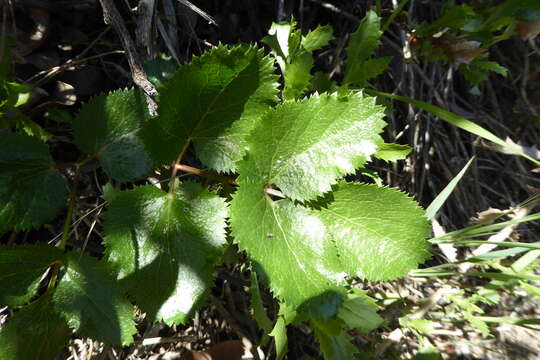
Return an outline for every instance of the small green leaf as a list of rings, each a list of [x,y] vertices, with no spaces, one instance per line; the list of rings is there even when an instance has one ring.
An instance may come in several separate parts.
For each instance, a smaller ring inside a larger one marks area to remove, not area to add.
[[[394,189],[365,184],[341,183],[335,187],[333,194],[334,201],[329,204],[327,209],[322,209],[319,217],[326,225],[331,236],[334,240],[345,272],[352,276],[357,276],[371,281],[390,280],[406,275],[408,271],[416,267],[430,257],[428,237],[431,230],[424,210],[420,208],[416,202],[406,195]]]
[[[224,200],[196,183],[188,183],[177,186],[174,193],[170,195],[154,186],[142,186],[130,191],[116,193],[105,216],[106,252],[109,261],[130,295],[134,297],[138,304],[150,317],[170,323],[184,323],[192,312],[201,302],[212,283],[212,275],[215,264],[222,252],[225,241],[225,231],[227,210]]]
[[[283,359],[287,352],[287,346],[288,342],[285,319],[279,316],[273,329],[269,334],[270,336],[274,337],[276,352],[276,359],[279,360]]]
[[[324,357],[327,360],[347,360],[354,359],[358,352],[356,348],[352,343],[352,339],[341,327],[339,322],[335,320],[329,320],[327,321],[312,321],[315,337],[319,344]]]
[[[248,155],[239,166],[240,181],[267,184],[275,184],[287,196],[295,200],[306,200],[313,199],[330,190],[336,179],[353,172],[364,165],[375,152],[382,139],[379,134],[386,123],[382,120],[384,115],[382,107],[376,105],[374,99],[360,94],[353,94],[347,97],[340,97],[333,95],[322,94],[313,96],[298,102],[285,103],[268,112],[253,132],[249,140],[251,146]]]
[[[0,138],[0,233],[10,229],[23,230],[39,226],[55,217],[64,205],[67,193],[67,184],[64,178],[54,168],[54,164],[46,145],[36,138],[24,135],[4,132]]]
[[[34,93],[34,89],[28,86],[13,82],[2,81],[0,85],[2,88],[1,90],[3,97],[0,101],[0,110],[5,110],[11,108],[15,108],[25,104],[29,100],[30,96]]]
[[[313,59],[310,53],[304,52],[295,57],[294,61],[286,66],[286,72],[284,76],[285,85],[283,92],[283,98],[286,100],[292,100],[300,98],[305,92],[308,89],[312,76],[310,72],[313,65]]]
[[[263,185],[243,184],[234,197],[231,206],[231,218],[232,234],[242,250],[246,251],[252,260],[259,264],[269,280],[270,287],[276,296],[294,307],[306,306],[316,317],[331,318],[337,311],[345,290],[339,285],[343,280],[343,274],[336,271],[340,266],[333,244],[325,239],[325,228],[321,221],[306,208],[296,205],[290,200],[273,201],[265,195]]]
[[[332,93],[336,87],[336,83],[331,80],[330,76],[326,73],[318,71],[313,75],[311,82],[311,89],[316,92],[321,93],[325,92]]]
[[[253,317],[258,324],[259,328],[263,330],[265,334],[269,333],[272,325],[271,321],[266,313],[262,299],[259,286],[259,282],[257,278],[255,271],[251,271],[251,276],[250,274],[251,282],[250,290],[251,298],[251,307],[253,310]]]
[[[8,319],[7,323],[0,328],[0,359],[5,360],[47,360],[56,359],[61,349],[66,346],[71,335],[71,332],[66,322],[54,309],[48,295],[44,295],[36,301],[25,307]]]
[[[433,323],[431,320],[419,318],[414,318],[407,316],[399,318],[399,324],[403,327],[408,328],[416,332],[426,334],[430,334],[433,330]]]
[[[375,157],[388,162],[392,162],[405,159],[412,150],[411,146],[391,143],[384,143],[378,146],[377,152],[374,155]]]
[[[490,61],[474,61],[473,65],[483,70],[494,72],[503,76],[506,77],[508,73],[508,69],[503,66],[502,66],[496,62]]]
[[[338,318],[344,322],[350,329],[356,329],[362,333],[367,334],[380,326],[384,323],[384,319],[377,314],[378,307],[376,305],[373,299],[369,298],[363,291],[360,291],[355,294],[349,296],[343,303],[338,314]]]
[[[302,42],[301,43],[305,50],[309,52],[312,52],[321,48],[327,45],[332,38],[333,32],[333,28],[329,24],[324,26],[319,26],[315,29],[308,32],[306,36],[302,38]]]
[[[94,258],[84,254],[66,253],[66,268],[53,295],[53,301],[56,309],[66,320],[71,328],[75,329],[81,336],[107,342],[116,345],[124,345],[131,344],[136,330],[133,318],[134,314],[132,305],[122,296],[119,286],[108,274],[103,265]]]
[[[360,62],[354,63],[351,67],[349,75],[347,79],[347,83],[364,86],[367,81],[380,75],[388,68],[389,64],[393,57],[387,56],[388,57],[373,58]]]
[[[63,253],[57,248],[51,246],[40,244],[34,245],[25,245],[9,247],[0,247],[0,290],[0,305],[16,306],[21,305],[29,301],[36,293],[40,280],[46,269],[54,263],[62,261],[63,257]]]
[[[84,104],[73,122],[75,141],[76,145],[85,153],[98,156],[103,169],[109,177],[122,182],[140,179],[150,172],[152,168],[152,163],[145,150],[138,133],[143,121],[149,115],[143,91],[132,89],[130,90],[120,90],[93,98],[88,103]]]
[[[240,45],[233,48],[221,45],[183,65],[182,65],[160,93],[159,106],[159,117],[149,120],[144,127],[143,136],[145,144],[155,162],[159,165],[174,161],[189,143],[193,141],[198,156],[205,165],[216,170],[224,172],[235,170],[237,162],[244,156],[246,148],[245,138],[265,111],[277,102],[277,84],[272,59],[263,55],[263,51],[252,46]]]
[[[355,32],[351,34],[348,46],[346,50],[347,56],[344,80],[345,83],[349,83],[352,75],[353,75],[353,69],[356,64],[365,60],[372,56],[375,50],[379,45],[379,40],[382,34],[380,27],[380,19],[374,11],[368,11]]]

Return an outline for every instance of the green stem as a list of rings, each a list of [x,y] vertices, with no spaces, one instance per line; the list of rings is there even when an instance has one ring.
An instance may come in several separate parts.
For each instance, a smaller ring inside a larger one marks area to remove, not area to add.
[[[383,34],[392,23],[396,17],[401,12],[403,8],[408,2],[408,0],[402,0],[399,4],[397,8],[393,11],[381,29],[381,30]]]
[[[76,204],[76,199],[78,187],[79,178],[80,174],[80,168],[78,164],[77,166],[70,192],[69,199],[68,209],[66,217],[63,228],[62,236],[58,246],[61,250],[65,250],[66,245],[69,237],[69,232],[74,208]]]

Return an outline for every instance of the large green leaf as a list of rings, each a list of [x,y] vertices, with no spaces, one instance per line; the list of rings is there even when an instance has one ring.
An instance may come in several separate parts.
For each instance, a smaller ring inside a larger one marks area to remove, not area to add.
[[[243,184],[235,195],[231,205],[231,218],[232,234],[242,250],[246,251],[252,260],[258,263],[264,272],[275,295],[294,307],[305,305],[316,315],[328,318],[334,315],[339,307],[343,291],[340,285],[344,274],[337,271],[340,267],[333,243],[326,240],[324,224],[306,208],[296,205],[288,199],[273,201],[264,192],[263,185],[251,184]]]
[[[171,195],[153,186],[138,187],[133,190],[115,194],[106,215],[105,228],[108,259],[115,269],[120,279],[124,282],[128,292],[134,297],[141,308],[151,317],[170,323],[184,323],[211,285],[214,265],[221,254],[225,240],[225,222],[227,210],[224,200],[196,183],[183,183]]]
[[[0,359],[5,360],[47,360],[56,359],[61,349],[67,345],[71,332],[66,322],[54,309],[48,295],[41,296],[41,298],[14,314],[0,330]]]
[[[378,47],[380,38],[382,34],[380,27],[380,19],[374,11],[368,11],[355,32],[351,34],[348,46],[346,50],[347,56],[344,79],[345,84],[349,82],[355,71],[356,66],[373,55],[374,50]]]
[[[352,276],[357,276],[371,281],[384,280],[390,280],[404,275],[419,264],[429,258],[429,244],[426,239],[430,234],[430,227],[424,210],[420,208],[414,200],[397,190],[367,184],[339,183],[332,194],[334,200],[325,208],[321,210],[319,217],[326,225],[331,236],[336,243],[339,255],[345,271]]]
[[[152,163],[145,150],[139,135],[141,125],[148,116],[148,111],[143,91],[132,89],[130,90],[120,90],[104,95],[97,96],[82,106],[81,110],[73,122],[75,142],[82,151],[90,155],[98,156],[102,167],[109,177],[124,182],[139,179],[150,172],[152,168]]]
[[[277,82],[274,73],[273,61],[268,57],[264,57],[262,50],[252,46],[240,45],[232,48],[221,45],[195,58],[189,63],[182,65],[160,94],[159,107],[159,117],[146,122],[143,135],[145,143],[153,159],[159,164],[170,162],[177,158],[191,140],[194,144],[198,155],[204,165],[219,171],[235,171],[235,165],[244,155],[246,146],[245,137],[252,129],[255,123],[266,110],[277,102]]]
[[[55,247],[44,245],[21,245],[23,246],[5,247],[0,247],[0,305],[16,306],[28,302],[36,293],[40,280],[46,269],[55,262],[62,261],[63,257],[62,251]]]
[[[383,143],[379,134],[386,123],[382,119],[384,115],[382,107],[375,105],[375,99],[358,94],[352,94],[347,97],[323,94],[313,96],[302,101],[283,104],[268,112],[249,138],[250,148],[248,155],[239,167],[240,181],[274,184],[288,197],[295,200],[306,200],[313,199],[329,190],[336,179],[354,172],[356,168],[362,167],[369,158],[376,152],[378,144]]]
[[[64,205],[67,193],[67,185],[65,179],[54,168],[53,160],[49,153],[47,146],[39,140],[33,137],[18,134],[3,132],[0,137],[0,233],[10,229],[21,230],[39,226],[55,217]]]
[[[53,295],[53,301],[56,309],[67,321],[70,327],[74,329],[82,336],[87,337],[117,345],[132,343],[136,330],[133,318],[134,314],[132,305],[123,297],[119,286],[109,275],[103,265],[94,258],[84,254],[66,253],[66,268]]]

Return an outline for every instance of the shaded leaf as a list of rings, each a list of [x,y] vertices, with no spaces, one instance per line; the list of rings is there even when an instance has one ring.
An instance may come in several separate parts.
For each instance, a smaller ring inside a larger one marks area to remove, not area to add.
[[[384,319],[380,316],[377,313],[378,308],[374,300],[366,295],[366,292],[362,291],[357,291],[355,294],[349,295],[342,305],[339,311],[338,318],[344,322],[350,329],[356,329],[362,333],[366,334],[382,325],[384,323]]]
[[[274,295],[294,307],[306,306],[315,316],[329,318],[337,312],[344,291],[340,285],[344,275],[335,270],[340,266],[333,244],[325,240],[325,228],[321,221],[306,208],[296,205],[289,199],[274,201],[264,195],[263,185],[243,184],[234,197],[231,206],[231,219],[232,233],[240,248],[246,251],[252,260],[258,263],[264,271]]]
[[[251,307],[253,310],[253,317],[258,324],[259,328],[263,330],[265,334],[270,333],[271,328],[272,324],[265,310],[261,295],[259,286],[259,282],[257,278],[257,274],[252,270],[250,275],[251,281],[250,291],[251,299]]]
[[[122,295],[119,286],[108,274],[102,264],[95,259],[85,254],[66,253],[66,268],[53,295],[53,301],[56,309],[66,320],[71,328],[75,329],[81,336],[87,337],[117,345],[126,345],[133,342],[132,335],[136,334],[136,330],[133,318],[134,314],[132,306]]]
[[[92,98],[88,103],[84,104],[73,122],[75,141],[76,145],[85,153],[99,157],[100,163],[108,176],[122,182],[140,179],[151,171],[153,164],[146,152],[139,136],[139,131],[144,119],[149,116],[143,91],[132,89],[130,90],[119,90],[106,95],[102,95]]]
[[[326,360],[347,360],[354,359],[358,352],[354,345],[352,344],[350,335],[343,331],[338,321],[332,320],[328,321],[312,321],[312,323],[316,340],[319,342],[321,351]]]
[[[40,280],[46,269],[54,263],[62,261],[63,257],[62,251],[55,247],[41,244],[35,245],[25,245],[9,247],[0,247],[0,290],[0,305],[16,306],[21,305],[29,301],[36,293]]]
[[[225,221],[227,210],[224,200],[196,183],[184,183],[177,187],[172,196],[153,186],[142,186],[130,191],[116,193],[111,202],[105,218],[107,256],[119,278],[141,308],[152,318],[164,321],[169,324],[185,322],[190,314],[202,300],[212,283],[212,275],[215,262],[222,253],[225,242]]]
[[[393,57],[388,56],[386,57],[374,58],[368,59],[364,61],[355,63],[351,66],[349,75],[346,81],[352,84],[364,85],[367,81],[380,75],[388,68],[389,64]]]
[[[430,257],[429,244],[426,239],[430,234],[431,230],[423,209],[407,195],[393,189],[364,184],[340,183],[333,192],[334,201],[329,204],[327,209],[322,209],[319,217],[326,225],[331,236],[335,242],[345,271],[350,275],[366,279],[370,281],[389,280],[402,276]]]
[[[11,133],[3,133],[0,139],[0,233],[10,229],[23,230],[39,226],[55,217],[64,205],[67,193],[67,185],[65,179],[54,168],[53,160],[49,153],[47,146],[39,140],[29,136]]]
[[[382,34],[380,27],[380,19],[374,11],[368,11],[355,32],[351,34],[348,46],[346,50],[347,56],[344,79],[344,83],[350,82],[353,71],[355,65],[367,59],[372,56],[375,50],[379,45],[379,40]]]
[[[221,45],[181,66],[160,93],[159,108],[159,117],[149,120],[144,127],[143,136],[145,144],[155,162],[159,165],[174,161],[187,145],[192,141],[199,157],[206,166],[223,172],[236,170],[236,163],[244,156],[246,144],[245,138],[261,115],[277,102],[277,84],[274,72],[273,61],[268,57],[264,57],[262,50],[252,46],[240,45],[232,48]]]
[[[8,319],[7,323],[0,328],[0,358],[3,360],[47,360],[56,359],[61,349],[66,346],[71,335],[71,331],[66,322],[54,309],[48,295],[44,295],[36,301],[25,307]]]
[[[311,200],[329,190],[336,179],[353,172],[364,165],[375,152],[382,140],[379,134],[384,126],[382,107],[375,105],[374,98],[366,97],[356,94],[340,98],[336,95],[318,95],[302,101],[283,104],[268,112],[253,132],[249,139],[251,145],[249,153],[239,167],[240,181],[264,184],[275,184],[287,196],[295,200]]]

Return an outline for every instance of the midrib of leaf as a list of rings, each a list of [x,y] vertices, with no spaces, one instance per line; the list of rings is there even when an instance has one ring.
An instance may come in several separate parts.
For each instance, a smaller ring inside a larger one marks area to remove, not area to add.
[[[307,274],[305,271],[304,267],[300,261],[297,255],[291,246],[288,240],[288,237],[283,228],[281,225],[281,223],[280,219],[278,215],[275,211],[274,208],[273,203],[270,203],[269,205],[272,211],[273,216],[276,220],[276,224],[277,224],[282,234],[286,244],[288,248],[293,255],[300,268],[301,268],[303,272]],[[272,201],[273,200],[267,198],[265,199],[267,203]]]

